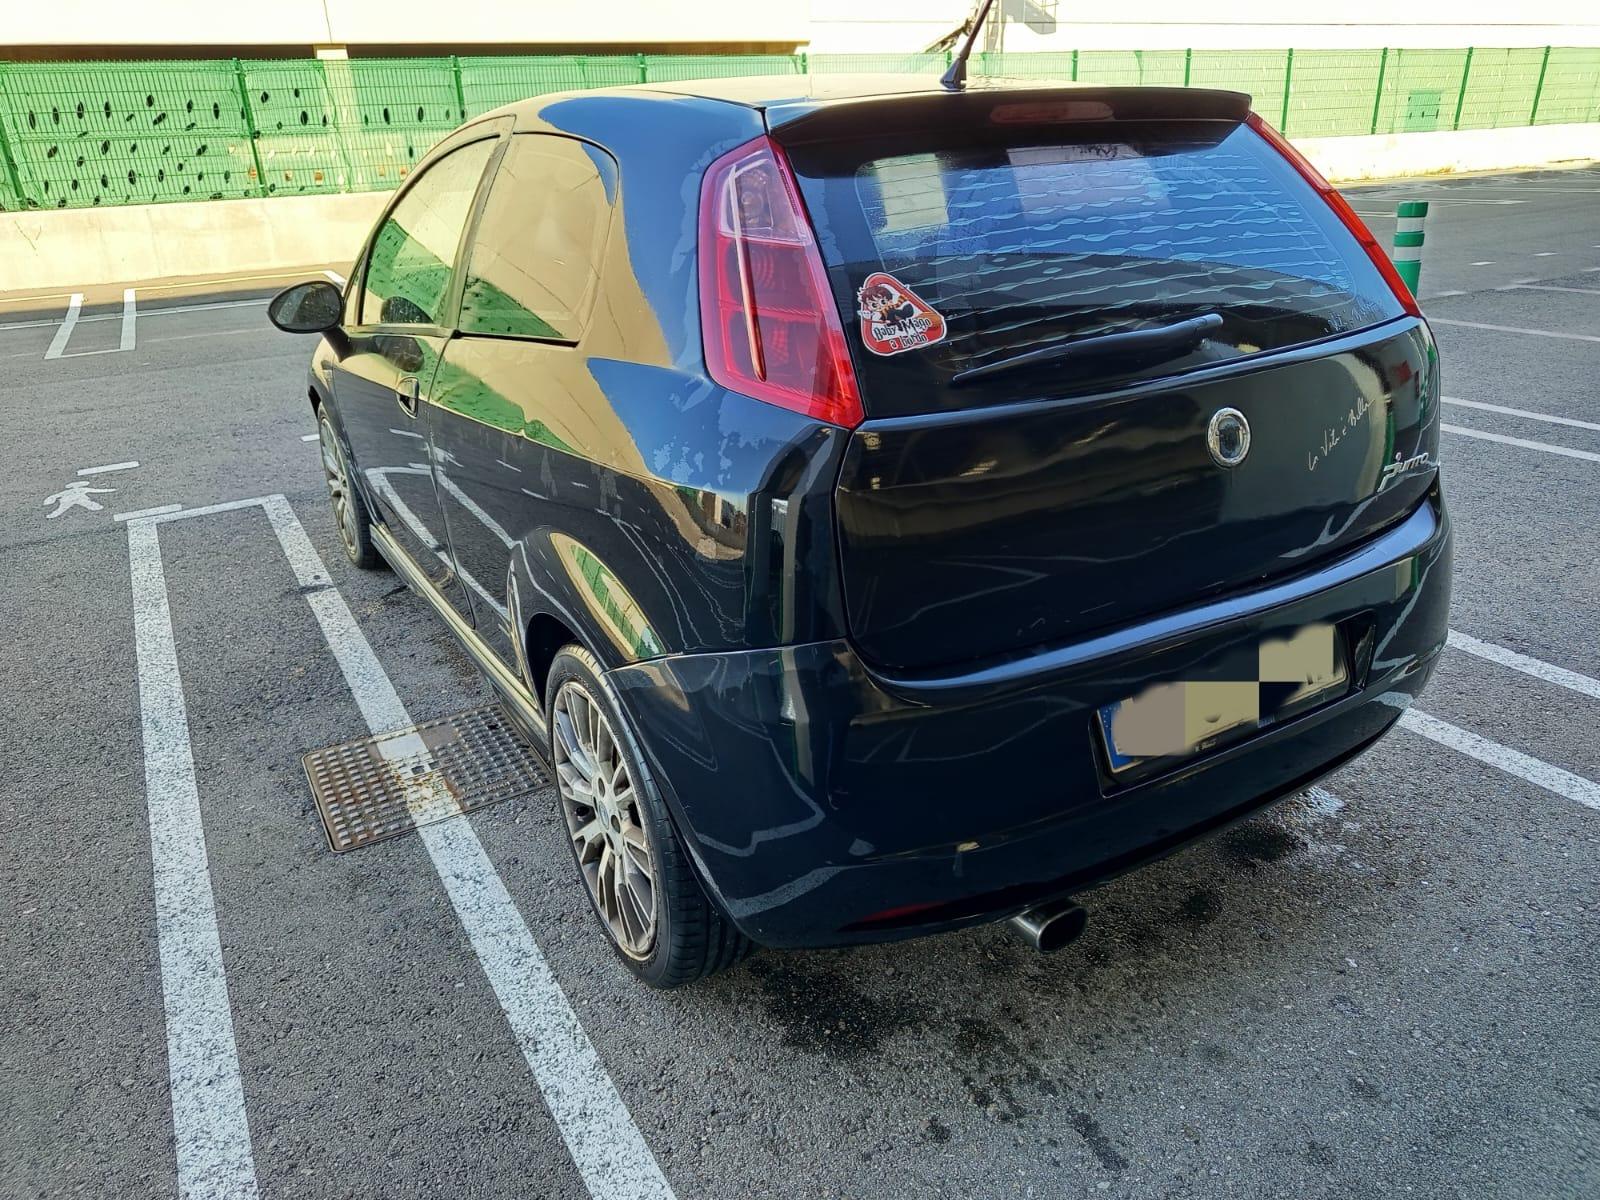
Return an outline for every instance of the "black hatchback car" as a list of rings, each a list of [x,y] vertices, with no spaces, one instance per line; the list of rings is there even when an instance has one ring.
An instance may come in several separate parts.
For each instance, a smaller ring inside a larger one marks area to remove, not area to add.
[[[753,945],[816,946],[899,938],[1009,917],[1046,949],[1082,926],[1070,895],[1294,793],[1375,743],[1426,682],[1446,636],[1451,537],[1437,472],[1439,364],[1428,326],[1379,246],[1339,195],[1235,93],[1199,90],[995,85],[945,92],[931,80],[789,77],[674,84],[540,97],[474,120],[433,149],[387,206],[342,295],[329,283],[299,284],[273,302],[279,327],[323,334],[309,374],[329,488],[346,552],[358,566],[385,560],[440,612],[554,770],[575,859],[602,927],[635,974],[661,987],[731,964]]]

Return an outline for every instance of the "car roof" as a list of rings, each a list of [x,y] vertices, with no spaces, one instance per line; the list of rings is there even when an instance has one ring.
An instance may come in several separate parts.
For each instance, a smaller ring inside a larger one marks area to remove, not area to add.
[[[606,143],[606,137],[593,120],[600,111],[605,122],[643,120],[673,108],[695,107],[715,124],[717,111],[724,119],[738,115],[775,134],[783,127],[790,137],[824,138],[859,125],[857,107],[888,105],[896,118],[923,125],[955,113],[984,111],[1015,98],[1021,102],[1049,102],[1069,95],[1148,117],[1244,120],[1252,99],[1243,93],[1205,88],[1105,85],[1073,81],[984,77],[960,91],[947,91],[933,74],[879,74],[771,75],[674,81],[566,91],[530,97],[485,114],[481,122],[512,116],[517,130],[569,133]]]
[[[536,96],[509,104],[485,117],[512,113],[521,124],[542,122],[545,110],[554,103],[588,97],[628,98],[644,103],[676,101],[685,97],[722,102],[772,114],[775,123],[827,105],[892,96],[948,94],[935,74],[876,73],[766,75],[684,80],[576,90]],[[1023,89],[1034,91],[1084,87],[1066,80],[984,78],[971,80],[966,90],[973,93]]]

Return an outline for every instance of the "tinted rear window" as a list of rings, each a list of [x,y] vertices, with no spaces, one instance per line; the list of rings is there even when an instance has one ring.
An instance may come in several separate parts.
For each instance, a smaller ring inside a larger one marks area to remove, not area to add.
[[[1071,393],[1339,336],[1404,314],[1364,251],[1306,182],[1249,128],[1225,123],[1192,123],[1096,125],[1026,131],[983,130],[932,135],[933,144],[909,145],[907,136],[791,148],[790,153],[823,249],[871,414],[892,415]],[[1222,326],[1193,349],[1050,363],[995,375],[971,386],[950,387],[956,373],[1066,341],[1161,325],[1215,312]],[[931,327],[930,343],[917,345],[917,326]],[[899,342],[879,334],[909,332]],[[881,322],[871,329],[863,307]]]

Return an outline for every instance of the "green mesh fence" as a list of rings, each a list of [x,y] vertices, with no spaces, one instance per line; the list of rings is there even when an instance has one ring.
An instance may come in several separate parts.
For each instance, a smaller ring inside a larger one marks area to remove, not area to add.
[[[986,76],[1055,82],[1069,82],[1076,79],[1078,53],[1071,51],[1061,52],[1006,53],[1001,52],[976,54],[970,69],[975,73]]]
[[[1547,66],[1531,123],[1570,123],[1600,121],[1600,48],[1556,47],[1550,49]]]
[[[1296,50],[1289,73],[1287,115],[1279,126],[1295,137],[1357,136],[1374,133],[1373,124],[1380,84],[1386,75],[1388,50]]]
[[[720,78],[759,75],[792,75],[802,73],[804,56],[746,55],[662,55],[646,57],[646,77],[649,82],[657,82],[709,78]]]
[[[160,69],[119,64],[19,64],[0,67],[0,132],[16,177],[8,183],[29,207],[87,206],[259,195],[243,98],[230,63],[163,63]]]
[[[636,84],[644,81],[644,55],[583,56],[464,57],[459,60],[460,75],[468,115],[475,116],[505,104],[529,97],[568,90]]]
[[[741,75],[859,72],[940,74],[950,59],[943,54],[676,55],[633,54],[97,63],[0,63],[0,209],[66,207],[392,189],[435,142],[463,121],[515,100],[574,89]],[[974,55],[976,75],[1095,84],[1221,87],[1249,93],[1257,110],[1296,138],[1600,121],[1600,47],[1323,50],[1091,50]]]
[[[1103,50],[1087,50],[1079,52],[1077,81],[1107,85],[1139,85],[1182,86],[1184,82],[1185,64],[1188,52],[1183,50],[1129,51]]]
[[[948,56],[941,54],[811,54],[806,57],[807,70],[811,73],[907,73],[936,77],[942,73],[948,64]]]

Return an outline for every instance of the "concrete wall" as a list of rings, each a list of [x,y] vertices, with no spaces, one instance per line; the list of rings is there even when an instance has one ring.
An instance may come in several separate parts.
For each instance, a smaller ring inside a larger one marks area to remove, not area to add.
[[[211,278],[296,267],[350,263],[388,197],[387,193],[230,200],[0,213],[0,293],[179,277]]]
[[[0,213],[0,293],[181,277],[211,277],[325,264],[348,265],[386,200],[386,193],[359,194]],[[1336,183],[1452,172],[1526,168],[1600,160],[1600,123],[1524,128],[1298,140],[1296,144]]]
[[[1295,144],[1334,183],[1347,184],[1370,180],[1482,171],[1527,169],[1600,160],[1600,123],[1461,131],[1443,131],[1340,138],[1295,139]]]

